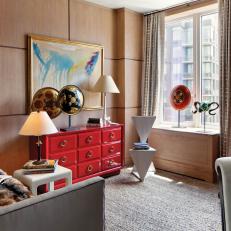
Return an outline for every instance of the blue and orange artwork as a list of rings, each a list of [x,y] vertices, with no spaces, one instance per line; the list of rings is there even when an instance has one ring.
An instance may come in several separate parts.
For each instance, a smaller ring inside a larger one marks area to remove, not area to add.
[[[94,70],[94,68],[98,60],[99,54],[99,52],[95,52],[91,58],[87,63],[85,67],[85,69],[88,75],[91,75]]]
[[[65,46],[61,47],[49,46],[42,43],[36,42],[32,43],[34,56],[33,67],[34,79],[35,77],[36,81],[35,85],[40,87],[50,86],[59,89],[63,86],[69,84],[73,84],[81,86],[81,84],[86,85],[86,82],[89,82],[91,77],[95,75],[101,75],[97,73],[94,73],[95,70],[99,62],[100,52],[99,50],[95,51],[85,51],[84,49],[76,48],[75,49],[72,47],[68,49],[65,49]]]

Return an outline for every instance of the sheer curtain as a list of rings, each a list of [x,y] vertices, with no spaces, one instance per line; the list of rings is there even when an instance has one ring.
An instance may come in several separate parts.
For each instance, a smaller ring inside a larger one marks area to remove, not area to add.
[[[220,152],[221,156],[231,156],[231,0],[219,0],[219,15],[220,23],[219,21],[220,33],[220,130],[221,134],[220,139]]]
[[[159,92],[160,92],[159,88],[160,78],[163,74],[164,58],[164,32],[165,28],[164,17],[164,12],[160,12],[154,14],[146,15],[144,19],[144,59],[142,79],[142,115],[151,116],[157,114],[157,109],[156,105],[158,101],[159,97]]]

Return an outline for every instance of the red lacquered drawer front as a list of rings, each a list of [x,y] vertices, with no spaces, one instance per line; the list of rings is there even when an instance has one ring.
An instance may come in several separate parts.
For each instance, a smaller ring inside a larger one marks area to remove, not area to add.
[[[101,154],[101,146],[96,146],[92,147],[79,149],[78,156],[79,163],[80,162],[86,161],[98,158],[100,158]]]
[[[52,159],[56,159],[58,160],[58,164],[65,167],[68,166],[73,165],[71,164],[75,164],[77,163],[76,156],[76,151],[70,151],[72,152],[59,153],[55,154],[51,154],[50,157]]]
[[[49,139],[49,151],[50,153],[54,153],[62,151],[64,151],[76,148],[77,140],[77,136],[75,135],[67,135],[63,136],[51,137]]]
[[[71,170],[72,170],[72,179],[78,178],[77,177],[77,173],[76,166],[74,165],[70,166],[64,166],[67,168]],[[59,180],[55,182],[55,186],[59,184],[65,183],[65,179],[60,179],[62,180]]]
[[[102,156],[105,157],[111,155],[115,155],[113,154],[120,153],[121,151],[121,143],[119,142],[115,142],[113,143],[107,144],[103,144],[102,147]]]
[[[105,129],[102,133],[103,144],[104,143],[115,141],[121,140],[121,128],[115,128],[117,129],[106,130]]]
[[[94,161],[83,163],[78,165],[78,177],[82,177],[90,175],[100,171],[100,160],[96,160]]]
[[[103,158],[102,161],[102,170],[105,170],[120,166],[121,166],[121,156],[119,155],[114,156],[109,158]]]
[[[100,144],[101,142],[101,135],[100,131],[95,131],[97,132],[91,132],[79,134],[79,147],[86,147]]]

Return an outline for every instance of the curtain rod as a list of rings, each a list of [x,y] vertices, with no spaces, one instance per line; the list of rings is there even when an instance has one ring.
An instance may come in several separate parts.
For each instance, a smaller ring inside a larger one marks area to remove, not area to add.
[[[159,10],[154,10],[150,12],[146,13],[144,13],[144,16],[151,15],[149,14],[154,14],[160,12],[161,12],[172,9],[179,7],[185,6],[189,6],[194,3],[197,2],[203,2],[200,0],[193,0],[195,1],[190,1],[182,3],[183,4],[178,4],[173,6],[164,8]]]

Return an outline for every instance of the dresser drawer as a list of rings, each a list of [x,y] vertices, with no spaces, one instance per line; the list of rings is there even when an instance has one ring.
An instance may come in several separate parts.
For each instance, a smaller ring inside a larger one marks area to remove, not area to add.
[[[117,129],[103,130],[102,135],[102,139],[104,144],[105,143],[114,141],[118,141],[121,140],[121,128],[115,128]]]
[[[107,156],[116,154],[121,152],[121,143],[119,142],[112,142],[114,143],[104,144],[102,146],[102,156],[105,157]]]
[[[79,178],[90,175],[96,173],[100,171],[100,160],[94,160],[96,161],[85,162],[87,163],[82,163],[78,165],[78,176]]]
[[[79,134],[79,145],[80,149],[82,147],[87,147],[97,145],[101,143],[101,135],[100,131],[95,131],[97,132],[91,132]]]
[[[49,152],[50,154],[62,151],[66,151],[69,150],[74,149],[76,148],[77,140],[77,136],[75,135],[63,135],[65,136],[49,137],[48,143],[49,141]]]
[[[101,146],[94,146],[92,147],[91,147],[79,149],[78,154],[78,161],[81,162],[82,162],[98,158],[102,157],[101,156]]]
[[[117,155],[107,158],[103,158],[102,161],[102,170],[112,169],[111,168],[122,166],[121,165],[121,155]]]
[[[65,167],[70,165],[75,164],[77,163],[76,152],[77,151],[69,151],[71,152],[60,153],[54,154],[50,154],[49,157],[51,159],[56,159],[58,160],[58,164]]]

